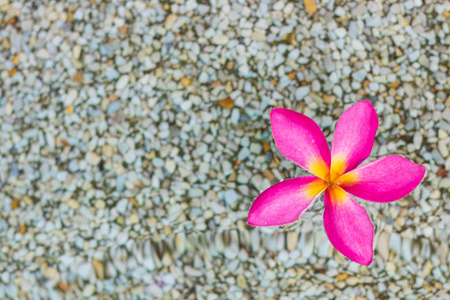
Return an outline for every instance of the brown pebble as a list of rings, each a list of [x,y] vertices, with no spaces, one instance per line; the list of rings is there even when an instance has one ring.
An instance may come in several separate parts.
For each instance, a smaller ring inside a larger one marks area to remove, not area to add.
[[[84,82],[84,78],[82,74],[83,73],[77,72],[76,72],[73,77],[73,81],[78,83],[82,83]]]
[[[336,278],[337,280],[342,281],[348,278],[348,274],[344,273],[341,273],[337,275]]]
[[[17,22],[18,18],[16,16],[11,18],[6,22],[6,25],[13,25]]]
[[[448,171],[442,168],[438,170],[436,174],[438,177],[442,177],[446,175],[448,172]]]
[[[332,104],[335,100],[336,97],[332,95],[324,95],[323,98],[324,103],[328,104]]]
[[[12,61],[15,66],[16,66],[20,63],[19,62],[21,54],[21,52],[17,53],[14,57],[13,55]]]
[[[97,276],[100,280],[103,280],[104,278],[104,273],[105,275],[104,269],[104,265],[102,261],[94,258],[92,262],[93,267]]]
[[[19,227],[19,232],[20,234],[24,234],[26,231],[26,226],[23,224],[22,223]]]
[[[274,179],[275,179],[275,177],[272,172],[268,169],[267,169],[263,172],[263,176],[271,181]]]
[[[271,147],[270,148],[270,143],[268,141],[264,141],[263,144],[263,148],[264,152],[265,152],[269,151]]]
[[[273,159],[274,162],[277,166],[280,165],[281,162],[280,161],[278,157],[276,156],[274,156]]]
[[[220,85],[222,83],[218,80],[213,82],[212,81],[211,87],[214,88]]]
[[[128,29],[129,28],[125,25],[118,27],[118,31],[123,34],[125,35],[127,33]]]
[[[408,20],[404,18],[402,18],[403,23],[403,27],[407,27],[409,24]]]
[[[185,88],[189,87],[191,85],[192,81],[192,80],[186,77],[183,77],[181,80],[181,85]]]
[[[74,11],[70,10],[68,10],[67,13],[66,22],[69,23],[73,22],[74,20]]]
[[[311,17],[317,10],[317,6],[314,0],[304,0],[303,2],[306,10]]]
[[[295,30],[292,30],[291,32],[287,34],[282,37],[282,41],[288,44],[294,44],[294,43],[296,39],[296,37]]]
[[[448,107],[450,107],[450,95],[449,95],[445,102],[445,106]]]
[[[423,288],[429,292],[431,292],[431,290],[432,290],[430,286],[426,285],[424,285]]]
[[[239,159],[237,159],[233,166],[235,169],[238,168],[241,163],[241,160]]]
[[[118,95],[117,95],[113,93],[108,96],[108,97],[110,101],[114,101],[118,99]]]
[[[65,283],[61,281],[60,281],[57,286],[58,286],[58,287],[63,293],[67,293],[68,292],[70,288],[70,284],[69,283]]]
[[[294,71],[289,73],[288,72],[287,77],[291,80],[295,79],[297,72]]]
[[[2,45],[5,50],[9,50],[11,46],[11,45],[8,39],[7,38],[3,38],[2,41]]]
[[[393,82],[389,85],[391,86],[389,87],[396,88],[399,86],[399,82],[395,82],[397,81]]]
[[[139,205],[135,199],[134,197],[130,197],[129,200],[133,205],[136,209],[137,207],[138,209]]]
[[[74,107],[73,105],[69,105],[66,109],[65,111],[67,115],[68,113],[69,115],[73,113]]]
[[[226,98],[218,101],[218,102],[220,106],[227,109],[231,109],[234,105],[234,101],[229,97]]]
[[[369,80],[365,80],[363,83],[363,87],[366,88],[369,86],[370,82]]]
[[[11,203],[11,208],[14,209],[18,208],[20,205],[20,201],[17,199],[13,199]]]

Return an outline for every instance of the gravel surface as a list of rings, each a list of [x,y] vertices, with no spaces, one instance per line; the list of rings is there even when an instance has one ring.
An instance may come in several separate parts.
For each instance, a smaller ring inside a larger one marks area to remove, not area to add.
[[[252,0],[98,1],[0,1],[0,299],[137,299],[141,298],[192,299],[449,299],[450,175],[449,139],[450,127],[450,38],[449,34],[450,2],[429,0],[385,1]],[[334,125],[344,110],[362,98],[371,100],[379,116],[380,125],[370,160],[394,152],[426,166],[428,173],[422,184],[406,198],[387,204],[363,202],[376,228],[374,262],[368,267],[349,262],[330,245],[323,228],[320,201],[293,226],[257,229],[246,226],[247,212],[254,198],[264,189],[282,180],[303,174],[299,167],[282,156],[274,144],[268,114],[272,107],[290,108],[314,118],[331,142]]]

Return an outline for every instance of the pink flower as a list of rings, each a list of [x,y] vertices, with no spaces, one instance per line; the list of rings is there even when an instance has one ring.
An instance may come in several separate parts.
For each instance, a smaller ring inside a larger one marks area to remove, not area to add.
[[[392,202],[409,194],[422,180],[426,172],[426,168],[397,155],[392,155],[381,158],[360,167],[357,166],[370,155],[378,125],[378,118],[370,101],[360,101],[343,113],[336,126],[331,153],[326,139],[318,125],[311,119],[297,112],[286,109],[272,109],[270,116],[274,139],[281,153],[314,175],[285,180],[269,188],[259,195],[253,203],[248,216],[248,224],[252,226],[279,226],[295,222],[303,212],[307,210],[320,195],[325,192],[324,228],[332,244],[338,251],[359,264],[368,265],[373,261],[373,250],[374,227],[365,209],[358,204],[350,194],[372,202]]]

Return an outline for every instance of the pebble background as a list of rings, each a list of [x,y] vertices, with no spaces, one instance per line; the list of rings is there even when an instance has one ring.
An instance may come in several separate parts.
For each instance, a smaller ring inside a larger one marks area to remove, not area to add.
[[[429,0],[386,1],[264,0],[86,1],[0,1],[0,299],[137,299],[141,298],[192,299],[449,299],[450,173],[449,140],[450,122],[449,36],[450,2]],[[303,175],[302,170],[280,154],[272,138],[269,117],[271,107],[290,108],[314,118],[331,142],[336,122],[344,110],[362,98],[372,100],[381,121],[370,160],[389,153],[400,154],[426,166],[428,173],[422,184],[406,198],[387,205],[362,201],[376,227],[374,262],[368,267],[349,262],[330,245],[322,225],[323,204],[319,202],[295,224],[281,228],[254,229],[246,225],[247,212],[254,198],[264,189],[286,178]]]

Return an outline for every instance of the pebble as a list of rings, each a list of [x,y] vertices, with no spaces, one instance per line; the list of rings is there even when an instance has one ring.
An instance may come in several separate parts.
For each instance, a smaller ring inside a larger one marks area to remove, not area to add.
[[[108,107],[107,112],[109,114],[113,114],[117,112],[120,108],[121,104],[120,101],[114,101],[110,103]]]
[[[75,210],[79,208],[80,205],[78,201],[74,199],[69,199],[71,200],[67,201],[67,205],[71,208]]]
[[[331,95],[324,95],[323,98],[324,103],[329,104],[331,104],[335,102],[336,98],[335,96]]]
[[[119,78],[120,75],[115,68],[111,67],[107,67],[105,71],[105,76],[106,74],[107,81],[113,81],[118,78]]]
[[[181,83],[184,88],[186,88],[190,86],[192,82],[192,80],[186,77],[184,77],[181,79]]]
[[[124,161],[129,164],[131,164],[135,161],[137,156],[135,151],[133,150],[131,150],[127,152],[124,157]]]
[[[106,206],[105,202],[102,200],[100,199],[95,202],[95,207],[98,209],[104,209]]]
[[[80,278],[84,280],[89,280],[89,279],[91,272],[91,265],[87,263],[83,263],[78,266],[77,273]]]
[[[127,212],[127,208],[129,203],[128,199],[123,199],[119,201],[116,206],[117,212],[122,213],[120,214],[125,214]]]
[[[121,245],[125,244],[128,240],[129,235],[128,232],[123,231],[121,232],[117,235],[117,242],[120,246]]]
[[[365,70],[362,69],[357,71],[352,74],[353,79],[355,79],[357,81],[361,82],[366,78],[367,74]]]
[[[100,163],[101,157],[97,154],[93,152],[89,152],[88,154],[87,152],[86,158],[87,162],[88,162],[93,165],[98,165]]]
[[[119,79],[116,84],[116,89],[118,90],[122,90],[128,85],[129,81],[129,76],[127,75],[122,75]]]
[[[166,170],[171,174],[175,171],[176,167],[176,164],[174,160],[168,160],[167,162],[166,160],[165,166]]]
[[[177,20],[177,16],[173,14],[170,14],[166,19],[165,24],[165,28],[167,29],[171,29],[173,25],[174,25]]]
[[[89,284],[87,285],[86,285],[83,291],[83,296],[85,297],[89,297],[95,293],[95,286],[93,284]]]
[[[306,10],[311,17],[317,10],[317,6],[314,0],[303,0],[304,5]]]
[[[227,97],[227,98],[219,100],[218,103],[221,107],[225,108],[230,109],[233,107],[234,107],[234,102],[231,98]]]
[[[230,190],[225,191],[224,196],[224,198],[226,202],[228,205],[232,205],[233,203],[239,199],[239,195],[237,194],[235,190],[230,189]]]
[[[104,145],[102,148],[102,154],[106,156],[107,157],[112,157],[113,153],[113,148],[109,145]]]
[[[213,43],[217,45],[226,45],[229,41],[229,39],[227,35],[215,35],[212,40]]]
[[[350,286],[354,286],[359,283],[359,281],[358,277],[352,276],[351,276],[346,279],[346,283]]]
[[[295,93],[295,99],[298,101],[302,100],[302,99],[310,93],[310,87],[308,86],[298,87]]]
[[[241,274],[239,274],[237,278],[237,284],[240,288],[244,289],[246,286],[246,278]]]

